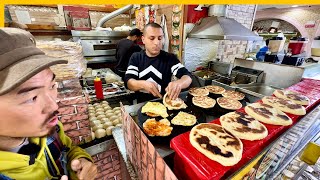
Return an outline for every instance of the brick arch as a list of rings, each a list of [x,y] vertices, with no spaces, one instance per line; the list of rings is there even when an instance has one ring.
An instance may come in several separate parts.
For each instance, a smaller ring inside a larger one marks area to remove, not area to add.
[[[280,14],[266,14],[262,13],[258,15],[255,18],[254,22],[260,21],[263,20],[272,19],[276,19],[283,20],[293,25],[300,33],[302,37],[306,37],[308,38],[310,42],[307,44],[305,49],[307,53],[307,55],[310,55],[311,53],[311,45],[312,41],[311,37],[307,31],[304,26],[304,24],[302,24],[295,20],[287,16]]]

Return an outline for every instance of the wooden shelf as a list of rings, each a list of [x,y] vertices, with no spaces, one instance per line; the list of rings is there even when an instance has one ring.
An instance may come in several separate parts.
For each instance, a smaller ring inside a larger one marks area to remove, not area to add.
[[[82,5],[79,4],[71,5],[64,4],[64,6],[74,6],[88,8],[90,12],[91,11],[96,11],[109,13],[114,11],[118,9],[119,8],[115,8],[111,5]],[[35,6],[50,7],[57,8],[57,4],[38,4],[36,5],[26,5],[29,6]],[[122,14],[129,14],[129,11],[126,12]]]
[[[280,33],[257,33],[261,36],[276,36]],[[286,36],[294,36],[298,34],[299,33],[282,33]]]

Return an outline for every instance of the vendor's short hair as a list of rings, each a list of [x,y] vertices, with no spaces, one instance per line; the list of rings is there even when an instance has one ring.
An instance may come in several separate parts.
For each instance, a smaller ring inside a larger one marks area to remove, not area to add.
[[[150,23],[146,25],[145,25],[143,33],[144,32],[145,34],[146,29],[149,27],[158,28],[162,29],[162,27],[157,23]]]
[[[132,30],[131,30],[129,34],[129,36],[135,36],[139,37],[142,36],[142,32],[138,29],[136,28]]]

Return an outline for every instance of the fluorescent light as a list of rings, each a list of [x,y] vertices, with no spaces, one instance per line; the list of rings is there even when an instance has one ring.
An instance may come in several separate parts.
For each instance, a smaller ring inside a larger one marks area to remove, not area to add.
[[[298,7],[298,5],[293,5],[290,7]]]

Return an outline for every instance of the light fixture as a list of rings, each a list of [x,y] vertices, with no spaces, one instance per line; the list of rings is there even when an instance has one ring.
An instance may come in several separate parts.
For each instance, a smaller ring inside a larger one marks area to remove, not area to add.
[[[290,7],[298,7],[298,5],[293,5]]]

